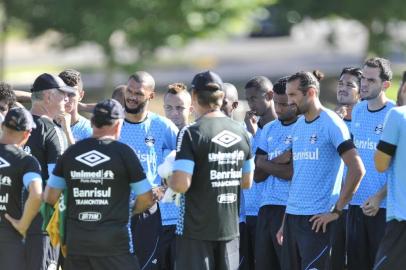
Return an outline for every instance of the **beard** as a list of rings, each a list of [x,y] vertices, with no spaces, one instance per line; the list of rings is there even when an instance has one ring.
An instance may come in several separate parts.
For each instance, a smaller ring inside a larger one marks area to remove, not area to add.
[[[130,114],[137,114],[141,112],[146,108],[148,101],[149,100],[145,100],[136,107],[134,108],[130,108],[128,107],[126,102],[124,103],[125,111]]]

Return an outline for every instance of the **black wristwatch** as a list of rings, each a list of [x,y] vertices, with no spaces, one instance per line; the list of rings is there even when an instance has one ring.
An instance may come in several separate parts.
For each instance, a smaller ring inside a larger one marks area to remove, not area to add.
[[[334,204],[334,207],[331,212],[332,213],[338,214],[338,218],[339,216],[340,218],[343,213],[343,211],[338,209],[336,204],[335,206]]]

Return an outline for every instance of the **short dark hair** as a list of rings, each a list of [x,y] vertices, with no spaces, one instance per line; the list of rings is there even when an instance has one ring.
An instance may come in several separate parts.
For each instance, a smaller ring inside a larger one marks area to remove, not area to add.
[[[72,69],[67,69],[63,71],[58,75],[65,83],[65,84],[71,87],[75,87],[77,86],[81,88],[83,88],[82,77],[81,79],[81,74],[79,71]]]
[[[280,78],[276,83],[275,85],[274,83],[273,89],[275,93],[276,94],[281,95],[285,95],[286,93],[286,85],[289,78],[289,76],[287,76]]]
[[[5,102],[7,104],[9,108],[11,108],[15,105],[16,101],[16,96],[13,90],[12,89],[11,85],[8,84],[4,82],[0,82],[0,100]]]
[[[354,67],[347,67],[343,68],[339,77],[339,79],[345,74],[351,75],[357,78],[358,84],[359,85],[360,85],[362,74],[362,70],[360,68]]]
[[[309,88],[315,88],[319,94],[320,89],[320,84],[319,82],[324,78],[324,74],[319,70],[315,70],[312,72],[301,71],[294,74],[289,77],[287,83],[293,82],[294,81],[299,80],[299,89],[303,94],[307,93]]]
[[[257,76],[252,78],[246,83],[245,88],[246,89],[255,89],[256,91],[267,92],[273,89],[273,85],[271,81],[271,80],[264,76]]]
[[[151,74],[145,71],[138,71],[131,75],[130,75],[128,80],[133,80],[137,82],[138,83],[146,83],[149,88],[151,88],[151,90],[154,90],[155,88],[155,81]]]
[[[379,68],[380,70],[380,75],[381,80],[386,81],[391,81],[392,79],[393,74],[391,68],[390,61],[386,59],[377,57],[372,58],[368,59],[367,59],[364,64],[364,66],[366,66],[374,68]]]

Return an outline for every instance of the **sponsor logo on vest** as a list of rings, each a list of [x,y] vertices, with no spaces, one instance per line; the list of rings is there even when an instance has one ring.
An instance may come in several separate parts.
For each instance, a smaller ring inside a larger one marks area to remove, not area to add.
[[[136,150],[135,152],[137,156],[140,161],[141,162],[145,162],[149,164],[157,161],[157,157],[156,153],[152,153],[150,154],[144,153],[139,150]]]
[[[232,169],[229,171],[223,171],[219,172],[215,170],[210,170],[210,180],[214,180],[229,179],[241,179],[242,177],[242,169],[241,169],[237,171]]]
[[[0,185],[11,186],[11,181],[10,177],[6,176],[2,177],[1,176],[0,174]]]
[[[236,150],[230,153],[224,152],[210,153],[208,154],[208,158],[209,162],[218,162],[218,164],[238,164],[236,163],[240,160],[244,160],[244,152],[240,150]]]
[[[102,214],[98,212],[80,212],[79,215],[78,219],[82,221],[93,222],[101,220],[102,216]]]
[[[96,188],[95,188],[91,190],[82,190],[78,188],[73,188],[73,197],[78,198],[76,197],[89,198],[110,198],[111,196],[111,188],[110,186],[107,190],[103,190]]]
[[[293,160],[318,160],[319,158],[319,148],[315,148],[317,149],[314,151],[307,151],[293,152]]]
[[[218,203],[224,204],[228,204],[233,203],[237,201],[237,194],[231,193],[227,193],[225,194],[221,194],[217,196],[217,199]]]
[[[114,174],[111,170],[86,171],[82,170],[80,171],[71,171],[70,173],[72,181],[73,180],[79,180],[83,183],[98,183],[103,184],[103,180],[113,180],[115,175]]]
[[[8,199],[9,197],[7,192],[5,195],[0,195],[0,203],[8,203]]]

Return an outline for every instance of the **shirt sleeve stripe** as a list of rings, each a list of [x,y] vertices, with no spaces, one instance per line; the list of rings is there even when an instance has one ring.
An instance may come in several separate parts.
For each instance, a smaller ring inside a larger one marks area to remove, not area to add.
[[[42,179],[40,174],[33,172],[29,172],[24,174],[23,179],[24,186],[25,186],[27,190],[29,189],[29,185],[34,181],[41,181],[42,184]]]
[[[341,143],[337,148],[337,150],[340,156],[347,151],[352,149],[355,148],[356,148],[352,140],[350,139],[348,140],[347,140]]]
[[[191,175],[193,174],[194,166],[195,165],[194,161],[185,159],[178,159],[180,160],[175,160],[173,168],[173,171],[181,171],[187,173]]]
[[[139,195],[147,192],[152,189],[152,185],[151,184],[147,179],[142,179],[144,180],[138,181],[135,183],[130,183],[131,190],[137,195]]]
[[[251,159],[244,161],[243,168],[242,166],[242,171],[243,175],[245,173],[253,172],[255,167],[254,160],[254,158],[251,158]]]
[[[52,173],[47,183],[48,186],[52,188],[59,189],[66,189],[66,182],[64,178],[62,177],[57,176],[53,174]]]
[[[391,155],[389,156],[394,156],[397,146],[389,143],[382,140],[380,140],[377,146],[377,149],[386,154]]]

